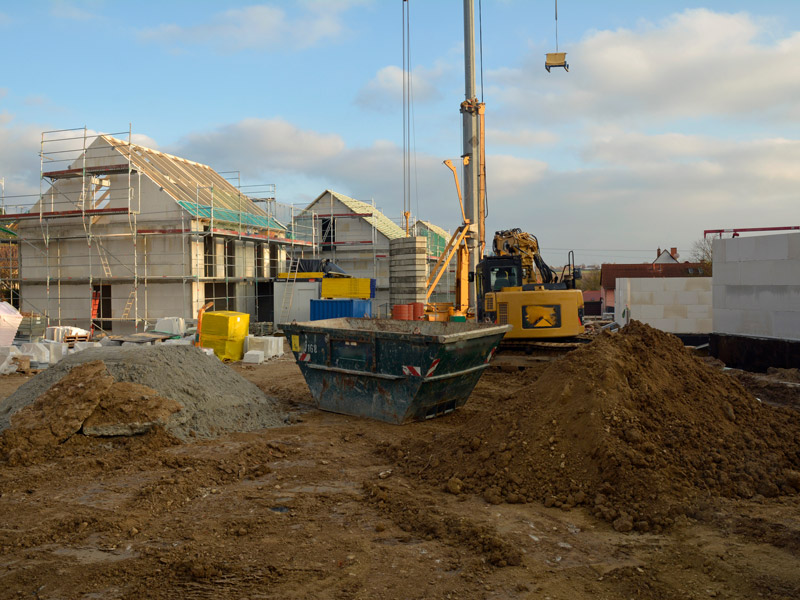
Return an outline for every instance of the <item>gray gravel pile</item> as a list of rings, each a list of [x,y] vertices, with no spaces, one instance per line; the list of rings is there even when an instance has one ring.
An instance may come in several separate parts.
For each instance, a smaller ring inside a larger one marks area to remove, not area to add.
[[[181,439],[188,439],[192,431],[197,438],[212,438],[227,432],[248,431],[283,425],[286,420],[276,401],[214,357],[208,356],[198,349],[190,346],[147,346],[143,347],[113,347],[91,348],[69,356],[25,383],[12,395],[0,403],[0,432],[9,427],[11,415],[34,401],[77,365],[96,360],[104,361],[108,371],[116,380],[141,384],[154,389],[164,396],[180,403],[184,408],[172,416],[165,428]]]

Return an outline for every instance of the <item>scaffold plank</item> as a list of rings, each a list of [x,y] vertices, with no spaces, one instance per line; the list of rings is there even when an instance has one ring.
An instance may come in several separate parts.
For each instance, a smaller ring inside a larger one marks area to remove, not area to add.
[[[126,207],[110,208],[62,211],[36,212],[5,214],[0,215],[0,222],[7,221],[13,221],[25,219],[52,218],[76,217],[86,215],[128,214],[130,210]]]
[[[85,174],[101,174],[112,173],[129,172],[129,164],[112,164],[114,165],[91,166],[44,172],[41,175],[50,179],[55,179],[74,178],[81,177]],[[131,169],[135,171],[137,169]]]

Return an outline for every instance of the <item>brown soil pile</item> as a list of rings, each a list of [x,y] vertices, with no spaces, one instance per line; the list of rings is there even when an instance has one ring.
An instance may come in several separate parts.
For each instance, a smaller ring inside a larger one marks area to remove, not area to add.
[[[142,385],[115,381],[102,361],[94,361],[74,367],[69,373],[32,403],[16,412],[11,418],[11,427],[0,436],[0,454],[12,464],[31,461],[78,433],[95,436],[133,435],[146,432],[158,426],[163,426],[171,416],[183,408],[176,401],[161,396],[154,390]]]
[[[796,383],[800,383],[800,369],[796,368],[787,369],[771,367],[767,369],[767,376],[774,378],[775,380]]]
[[[734,379],[711,368],[689,354],[677,338],[634,321],[617,334],[603,333],[595,341],[555,362],[531,384],[505,398],[498,397],[498,411],[488,423],[483,413],[467,420],[464,425],[429,442],[412,444],[406,451],[391,447],[389,452],[408,461],[408,470],[421,478],[441,484],[451,493],[478,492],[491,503],[539,501],[566,509],[582,504],[619,530],[659,530],[671,524],[677,514],[693,514],[705,500],[720,496],[750,498],[757,494],[769,497],[800,491],[800,416],[794,411],[762,405]]]

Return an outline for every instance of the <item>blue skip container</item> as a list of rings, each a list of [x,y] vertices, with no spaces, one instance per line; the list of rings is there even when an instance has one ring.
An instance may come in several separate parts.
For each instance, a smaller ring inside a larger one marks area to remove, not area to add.
[[[488,366],[500,341],[511,326],[461,322],[400,321],[396,320],[339,318],[281,325],[318,408],[328,411],[371,418],[398,424],[431,418],[453,411],[465,403],[483,372]]]
[[[372,315],[372,304],[371,300],[361,299],[341,298],[343,299],[312,299],[310,302],[310,320],[314,321],[337,318],[370,318]]]

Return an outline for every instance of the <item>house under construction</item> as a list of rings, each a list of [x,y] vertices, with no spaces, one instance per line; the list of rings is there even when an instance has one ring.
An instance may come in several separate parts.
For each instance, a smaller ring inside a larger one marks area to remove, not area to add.
[[[39,200],[29,211],[0,215],[0,224],[16,233],[19,252],[19,284],[22,310],[45,315],[49,324],[99,328],[116,334],[133,332],[163,316],[193,317],[206,302],[214,301],[214,310],[233,310],[249,313],[255,321],[273,321],[272,280],[285,266],[287,251],[296,256],[314,256],[314,228],[296,225],[292,207],[275,202],[274,186],[268,186],[248,195],[211,167],[131,143],[131,134],[91,135],[84,129],[43,133],[42,138],[42,187]]]
[[[331,190],[325,190],[298,215],[297,222],[306,224],[306,228],[314,222],[315,238],[319,244],[319,254],[321,258],[330,259],[349,274],[355,277],[375,278],[376,282],[376,295],[373,301],[373,314],[387,317],[391,310],[391,294],[390,243],[409,235],[424,236],[426,249],[425,258],[427,269],[420,273],[424,280],[444,250],[450,237],[449,233],[434,224],[424,221],[416,221],[408,232],[389,218],[374,205]],[[455,274],[452,265],[430,296],[431,301],[452,301],[454,296]]]

